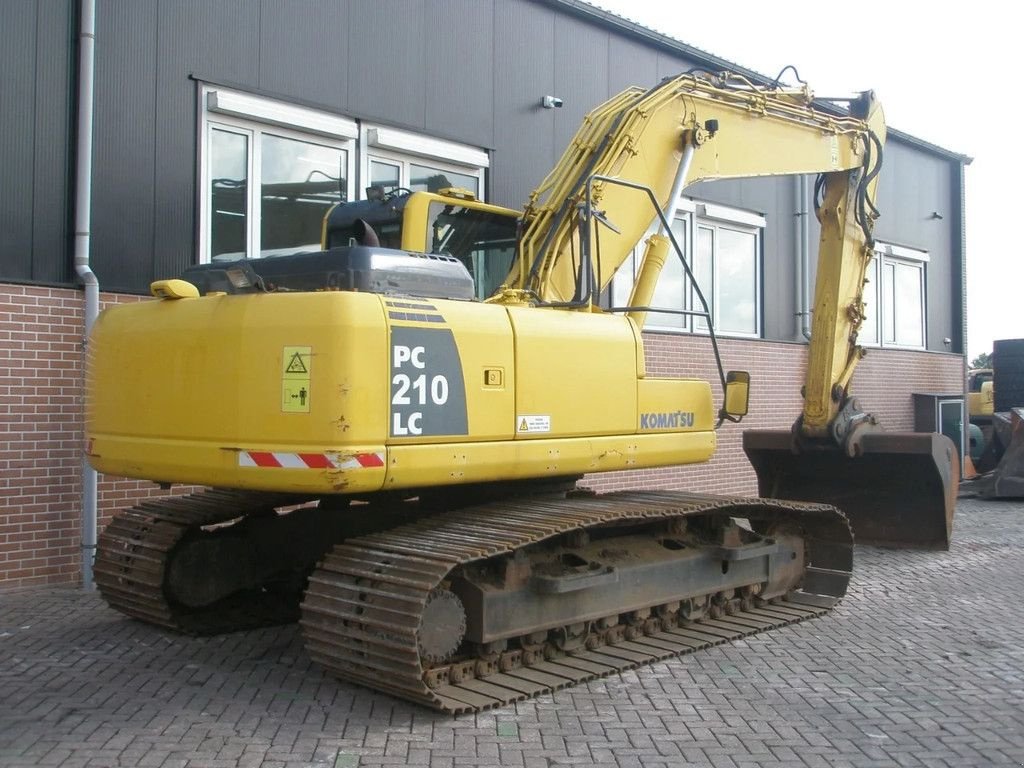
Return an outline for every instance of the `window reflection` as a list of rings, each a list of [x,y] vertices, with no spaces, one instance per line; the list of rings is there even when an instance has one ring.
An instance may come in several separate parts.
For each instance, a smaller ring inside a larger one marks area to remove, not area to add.
[[[865,317],[859,333],[857,341],[862,344],[878,344],[878,313],[877,303],[878,279],[878,258],[872,257],[866,272],[866,281],[863,296]]]
[[[757,328],[756,305],[756,274],[757,246],[755,234],[749,232],[720,227],[718,231],[717,280],[718,328],[723,332],[753,334]]]
[[[894,259],[877,251],[868,266],[864,291],[865,319],[857,339],[860,344],[920,348],[925,347],[925,269],[922,263]]]
[[[883,274],[882,289],[883,340],[887,343],[896,343],[893,288],[894,280],[894,265],[890,263],[884,263],[882,269]]]
[[[479,197],[479,179],[475,176],[460,173],[448,170],[410,163],[409,167],[410,175],[410,182],[409,186],[412,191],[423,191],[436,192],[449,187],[456,187],[469,190],[474,196]]]
[[[679,309],[683,307],[685,286],[686,281],[684,269],[676,250],[670,245],[668,254],[651,299],[651,306],[672,309]],[[648,313],[644,327],[653,326],[683,328],[687,322],[684,315],[666,313]],[[687,252],[686,221],[676,218],[672,223],[673,234],[683,253],[684,258],[688,257]]]
[[[239,258],[244,257],[246,251],[248,212],[248,149],[249,139],[246,134],[217,129],[212,129],[210,133],[210,176],[211,226],[210,247],[211,257],[230,255]]]
[[[694,276],[704,298],[708,302],[708,307],[713,313],[715,297],[714,292],[713,266],[714,262],[714,229],[702,226],[698,230],[693,268]],[[702,317],[696,317],[694,321],[698,330],[708,331],[708,324],[706,319]],[[703,309],[698,296],[694,293],[694,309]]]
[[[429,207],[428,226],[432,252],[449,254],[461,260],[473,276],[477,298],[483,299],[492,296],[508,275],[514,255],[517,222],[514,218],[462,206],[432,202]]]
[[[386,190],[389,190],[401,187],[400,174],[400,166],[396,164],[388,163],[373,159],[370,163],[370,185],[382,187]]]
[[[893,297],[895,309],[895,318],[894,327],[896,344],[903,346],[922,347],[924,343],[923,334],[923,309],[921,268],[907,264],[894,264],[893,279]]]
[[[332,205],[345,201],[347,157],[346,150],[264,133],[261,140],[260,256],[319,249],[323,217]]]
[[[674,220],[672,229],[693,274],[693,284],[689,279],[675,252],[672,248],[652,296],[651,307],[704,312],[697,288],[705,299],[717,331],[734,334],[755,335],[759,332],[760,230],[751,227],[726,225],[710,219],[696,219],[686,214]],[[622,307],[627,304],[640,266],[642,243],[625,261],[612,279],[611,304]],[[673,328],[706,332],[709,324],[704,316],[649,312],[646,318],[645,329]],[[658,230],[655,222],[649,233]]]

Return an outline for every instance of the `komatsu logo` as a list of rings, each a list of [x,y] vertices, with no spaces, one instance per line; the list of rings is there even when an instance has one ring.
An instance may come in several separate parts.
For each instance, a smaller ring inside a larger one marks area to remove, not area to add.
[[[694,412],[688,412],[676,411],[678,412],[644,413],[640,414],[640,427],[642,430],[665,429],[677,429],[681,428],[692,427],[694,423]]]

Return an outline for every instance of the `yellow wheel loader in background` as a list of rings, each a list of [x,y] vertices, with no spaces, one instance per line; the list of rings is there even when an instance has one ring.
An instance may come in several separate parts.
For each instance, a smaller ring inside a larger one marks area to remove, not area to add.
[[[968,370],[967,389],[967,404],[969,417],[972,423],[984,424],[990,422],[994,411],[993,372],[990,368]]]
[[[179,279],[154,282],[156,301],[107,309],[95,326],[88,365],[87,436],[91,464],[104,473],[216,488],[190,496],[145,502],[116,516],[100,537],[94,574],[106,601],[129,615],[183,632],[227,632],[298,616],[310,657],[342,678],[452,713],[487,708],[820,614],[843,597],[851,573],[853,540],[847,519],[829,504],[854,500],[852,485],[869,485],[881,501],[849,505],[854,528],[879,523],[885,531],[919,527],[929,545],[947,542],[956,465],[948,438],[882,433],[849,397],[875,209],[874,196],[884,137],[882,113],[868,93],[845,116],[817,110],[807,89],[765,88],[727,73],[682,75],[648,90],[628,89],[589,114],[556,167],[532,195],[522,216],[454,192],[382,195],[329,213],[321,252],[192,267]],[[710,313],[669,226],[684,187],[698,181],[796,173],[820,173],[821,248],[804,412],[791,433],[759,433],[746,442],[767,499],[644,490],[597,495],[574,486],[587,473],[706,462],[714,453],[718,425],[740,419],[747,410],[749,375],[719,367],[719,381],[651,377],[646,372],[641,331],[660,274],[666,258],[679,258],[702,309],[684,311],[711,325]],[[628,306],[601,309],[597,298],[654,222]],[[803,493],[797,478],[813,467],[814,493]]]

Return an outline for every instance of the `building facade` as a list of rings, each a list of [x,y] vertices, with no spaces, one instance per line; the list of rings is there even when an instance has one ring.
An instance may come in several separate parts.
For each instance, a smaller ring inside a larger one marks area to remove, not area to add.
[[[97,0],[90,264],[100,280],[103,304],[144,300],[150,282],[219,256],[266,256],[317,243],[322,213],[336,201],[358,199],[370,184],[425,189],[439,176],[492,202],[518,208],[556,161],[588,110],[629,85],[648,86],[693,67],[736,70],[735,65],[575,0],[308,0],[300,5],[259,0]],[[0,588],[75,581],[80,563],[83,301],[72,264],[79,5],[75,0],[11,0],[0,5],[0,297],[0,489]],[[869,273],[869,319],[861,338],[870,349],[853,382],[862,403],[892,429],[913,429],[913,392],[963,392],[965,339],[964,156],[891,131],[880,181],[879,250]],[[812,178],[783,177],[699,185],[688,190],[674,228],[703,277],[727,367],[751,370],[754,382],[747,427],[787,427],[798,416],[816,237],[811,200]],[[757,485],[740,447],[741,429],[725,427],[717,457],[709,464],[589,478],[598,489],[646,485],[754,493]],[[651,315],[644,336],[650,373],[714,378],[714,359],[700,321]],[[101,519],[142,497],[164,493],[149,483],[102,476],[99,487]],[[663,275],[655,300],[666,306],[687,306],[674,265]],[[612,299],[632,282],[632,260],[616,275]],[[544,108],[545,95],[561,100],[561,108]]]

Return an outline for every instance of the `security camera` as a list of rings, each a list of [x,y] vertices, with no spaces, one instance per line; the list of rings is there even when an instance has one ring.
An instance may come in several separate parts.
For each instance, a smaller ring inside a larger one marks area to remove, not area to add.
[[[541,106],[546,109],[557,108],[562,108],[564,103],[562,99],[551,95],[545,95],[542,99]]]

